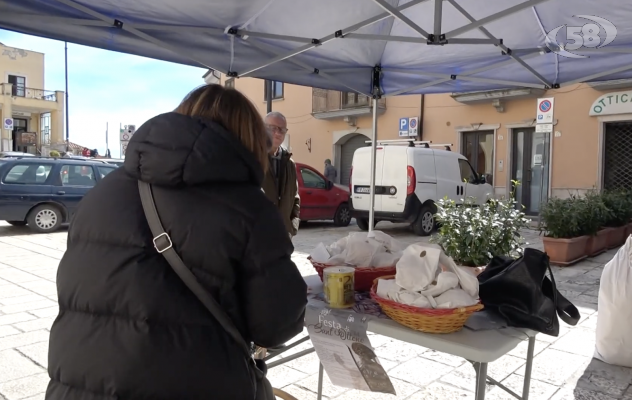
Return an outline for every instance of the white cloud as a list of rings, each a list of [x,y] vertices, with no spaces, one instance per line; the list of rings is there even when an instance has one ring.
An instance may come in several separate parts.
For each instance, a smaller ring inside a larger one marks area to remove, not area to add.
[[[206,70],[145,58],[77,45],[69,44],[68,49],[70,136],[70,141],[91,148],[97,148],[102,155],[105,151],[105,136],[106,124],[109,124],[109,146],[113,156],[119,156],[118,136],[119,124],[134,124],[138,127],[148,119],[156,115],[173,110],[188,92],[203,83],[202,76]],[[65,76],[64,43],[56,41],[0,30],[0,41],[8,46],[45,53],[46,73],[44,90],[65,90]]]

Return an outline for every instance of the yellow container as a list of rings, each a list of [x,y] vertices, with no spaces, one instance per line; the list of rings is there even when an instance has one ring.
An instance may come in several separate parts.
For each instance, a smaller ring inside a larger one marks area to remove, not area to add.
[[[324,293],[326,301],[331,308],[348,308],[353,306],[355,302],[354,281],[354,277],[355,269],[351,267],[328,267],[323,270],[323,277]]]

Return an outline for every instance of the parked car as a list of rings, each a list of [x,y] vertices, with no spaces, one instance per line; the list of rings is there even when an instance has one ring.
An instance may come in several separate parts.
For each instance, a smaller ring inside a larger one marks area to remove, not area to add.
[[[447,198],[460,202],[467,197],[475,197],[477,204],[482,204],[493,196],[493,187],[485,182],[485,177],[480,177],[463,155],[444,149],[437,149],[412,144],[408,141],[377,145],[376,166],[374,216],[375,221],[410,222],[416,235],[425,236],[430,235],[435,227],[434,214],[436,210],[435,204],[438,199]],[[352,214],[361,230],[369,230],[369,220],[371,147],[358,148],[354,154],[349,187],[352,194],[351,204]]]
[[[35,157],[35,155],[28,153],[13,151],[2,151],[4,152],[0,152],[0,158],[12,158],[31,157]]]
[[[116,170],[115,166],[89,160],[63,159],[33,157],[20,159],[3,159],[0,163],[0,220],[4,220],[15,226],[21,226],[28,225],[33,231],[48,233],[53,232],[60,228],[62,224],[70,221],[77,209],[79,203],[85,194],[110,172]]]
[[[342,227],[348,226],[351,220],[351,216],[349,206],[349,191],[345,186],[337,185],[325,178],[320,172],[305,164],[297,163],[296,165],[301,202],[300,221],[321,220],[334,220],[334,225]]]

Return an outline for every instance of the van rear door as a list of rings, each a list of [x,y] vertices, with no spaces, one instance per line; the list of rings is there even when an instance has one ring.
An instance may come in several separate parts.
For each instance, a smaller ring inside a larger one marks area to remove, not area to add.
[[[368,211],[370,207],[370,187],[371,165],[371,147],[362,147],[355,151],[352,164],[351,187],[351,192],[353,208],[357,210]],[[384,147],[378,146],[376,152],[376,172],[375,183],[376,187],[382,184],[382,171],[384,163]],[[382,197],[376,194],[375,199],[374,210],[380,212],[382,207]]]
[[[409,147],[395,145],[387,146],[383,149],[383,159],[382,178],[379,184],[379,196],[381,199],[381,207],[378,211],[387,212],[400,213],[404,211],[406,201],[408,180],[407,172],[409,163],[408,156],[408,151]]]

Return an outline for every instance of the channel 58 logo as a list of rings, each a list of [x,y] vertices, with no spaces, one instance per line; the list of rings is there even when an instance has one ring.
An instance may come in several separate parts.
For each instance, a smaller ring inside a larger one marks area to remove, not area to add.
[[[580,18],[591,21],[579,26],[575,26],[561,25],[552,30],[547,34],[546,41],[547,47],[554,53],[570,58],[588,58],[588,56],[572,52],[577,51],[583,48],[588,49],[596,49],[601,48],[609,44],[616,39],[617,29],[609,20],[601,17],[589,15],[575,15],[574,18]],[[558,41],[558,35],[562,40]]]

